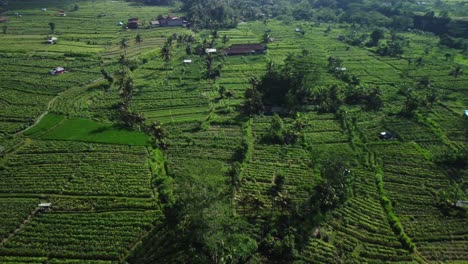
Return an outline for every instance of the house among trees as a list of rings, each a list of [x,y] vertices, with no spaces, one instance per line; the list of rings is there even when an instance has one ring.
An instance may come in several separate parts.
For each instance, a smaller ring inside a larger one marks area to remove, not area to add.
[[[162,27],[178,26],[182,26],[184,27],[188,26],[188,21],[187,21],[182,17],[175,17],[167,16],[166,18],[162,17],[158,18],[159,26]]]
[[[128,19],[127,27],[130,29],[137,29],[139,25],[139,19],[137,18],[132,18]]]
[[[229,48],[224,50],[224,54],[229,55],[244,55],[259,54],[263,54],[265,53],[267,48],[265,45],[261,44],[234,44]]]
[[[205,51],[206,54],[215,53],[217,53],[217,49],[213,48],[207,48]]]

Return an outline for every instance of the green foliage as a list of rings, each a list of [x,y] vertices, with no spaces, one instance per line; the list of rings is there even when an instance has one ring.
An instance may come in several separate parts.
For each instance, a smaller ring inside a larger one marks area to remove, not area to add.
[[[311,200],[315,202],[317,207],[322,213],[335,208],[346,200],[349,195],[350,184],[352,183],[351,172],[348,158],[344,156],[339,159],[329,159],[324,161],[321,170],[321,175],[322,181],[314,187],[314,193]]]
[[[384,31],[380,29],[375,29],[370,35],[371,41],[366,44],[366,45],[371,47],[373,46],[377,46],[379,44],[379,40],[383,38],[384,38]]]
[[[182,178],[178,178],[178,187],[176,190],[176,195],[177,199],[172,208],[166,210],[166,215],[168,223],[179,234],[175,243],[183,243],[183,249],[184,255],[194,263],[218,262],[224,259],[230,259],[231,262],[241,262],[246,260],[257,248],[256,242],[247,234],[243,230],[247,224],[241,219],[233,215],[226,197],[227,191],[224,178],[219,176],[219,172],[223,170],[220,163],[208,163],[204,162],[195,167],[191,172],[187,171],[181,174]]]
[[[48,24],[50,28],[50,30],[52,33],[55,29],[55,25],[56,26],[55,22],[49,22],[49,24]]]
[[[392,204],[385,192],[383,178],[383,174],[382,170],[378,167],[376,174],[376,179],[380,197],[381,202],[387,215],[387,218],[394,232],[398,237],[400,241],[405,248],[411,252],[413,252],[417,249],[415,245],[408,236],[405,232],[401,223],[398,217],[394,213]]]
[[[266,105],[275,105],[286,106],[290,108],[297,107],[306,103],[310,94],[311,87],[320,80],[320,72],[318,66],[314,61],[314,57],[306,53],[298,55],[289,54],[284,61],[284,65],[278,68],[276,67],[270,67],[266,74],[256,83],[254,85],[258,91],[262,94],[262,102]]]
[[[121,127],[106,123],[102,123],[86,119],[72,118],[65,118],[59,115],[49,114],[35,127],[27,131],[27,135],[45,139],[70,140],[90,142],[133,145],[138,145],[142,146],[148,144],[148,137],[144,133],[132,131]]]
[[[44,116],[39,123],[24,132],[25,135],[30,136],[39,135],[45,132],[62,122],[65,118],[65,116],[50,113]]]

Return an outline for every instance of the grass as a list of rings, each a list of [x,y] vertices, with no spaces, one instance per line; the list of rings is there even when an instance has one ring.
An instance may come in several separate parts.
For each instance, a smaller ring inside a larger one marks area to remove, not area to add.
[[[44,133],[52,127],[63,121],[65,117],[61,115],[51,114],[47,114],[38,124],[31,128],[25,131],[24,135],[29,136],[40,134]]]
[[[48,114],[34,127],[27,131],[26,135],[43,139],[81,141],[86,142],[103,143],[129,145],[142,146],[147,145],[149,141],[149,137],[142,132],[134,131],[124,128],[120,126],[107,123],[103,123],[91,120],[78,118],[67,118],[61,115],[52,114]]]

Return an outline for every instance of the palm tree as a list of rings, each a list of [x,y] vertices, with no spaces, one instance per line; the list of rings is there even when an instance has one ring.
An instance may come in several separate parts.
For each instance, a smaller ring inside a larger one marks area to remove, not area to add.
[[[166,62],[167,65],[170,61],[172,56],[172,51],[171,53],[170,46],[168,45],[164,45],[161,49],[161,55],[162,59]]]
[[[128,40],[127,38],[123,38],[120,42],[120,48],[124,50],[124,53],[126,57],[126,49],[128,46]]]
[[[53,22],[49,22],[49,24],[48,24],[50,28],[51,32],[53,32],[55,28],[55,23]]]
[[[136,43],[139,45],[140,48],[141,43],[143,40],[140,34],[137,34],[135,38]]]

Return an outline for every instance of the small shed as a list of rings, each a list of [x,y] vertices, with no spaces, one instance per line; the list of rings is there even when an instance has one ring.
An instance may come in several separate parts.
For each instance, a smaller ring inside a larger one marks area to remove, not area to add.
[[[41,8],[41,11],[45,12],[46,10],[47,12],[47,8]]]
[[[150,26],[151,28],[155,28],[160,26],[160,22],[158,21],[150,21]]]
[[[137,29],[139,25],[139,19],[137,18],[132,18],[128,19],[127,27],[130,29]]]
[[[49,211],[51,207],[51,203],[40,203],[38,206],[41,211],[45,212]]]
[[[215,53],[218,51],[214,48],[208,48],[205,50],[206,54]]]
[[[56,44],[57,40],[57,37],[51,37],[47,42],[50,44]]]
[[[393,138],[393,135],[391,133],[384,131],[383,133],[382,131],[379,135],[379,138],[383,140],[389,140]]]
[[[300,32],[303,31],[299,28],[296,28],[295,31],[296,32]]]
[[[120,21],[116,24],[119,26],[123,26],[124,24],[124,23]]]
[[[468,118],[468,110],[464,110],[464,117],[467,118]]]
[[[192,63],[192,60],[191,59],[185,59],[182,61],[186,64],[188,64]]]
[[[56,68],[50,71],[51,76],[52,75],[56,75],[65,73],[65,69],[62,67],[56,67]]]

